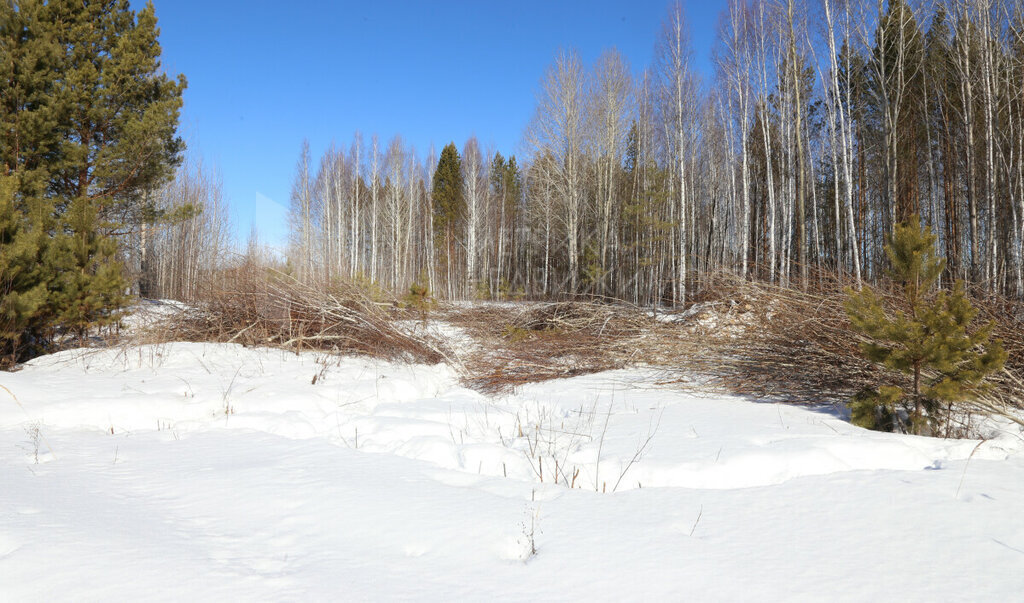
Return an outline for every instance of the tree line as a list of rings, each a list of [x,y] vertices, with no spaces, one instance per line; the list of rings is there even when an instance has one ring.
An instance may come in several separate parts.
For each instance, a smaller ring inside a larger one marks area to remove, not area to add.
[[[420,155],[398,135],[387,141],[359,136],[314,158],[305,144],[300,155],[291,200],[288,268],[303,280],[361,279],[401,292],[415,282],[446,298],[546,298],[588,295],[648,304],[683,304],[720,272],[788,286],[806,286],[820,275],[837,275],[853,284],[885,278],[885,242],[898,224],[915,215],[936,232],[944,284],[960,278],[988,293],[1024,296],[1024,4],[1023,0],[863,1],[730,0],[721,14],[711,75],[695,70],[684,11],[673,4],[662,24],[651,65],[637,71],[613,48],[587,66],[572,49],[559,53],[540,79],[534,116],[524,130],[519,156],[484,147],[474,138]],[[10,0],[0,3],[0,354],[10,360],[58,338],[114,322],[128,292],[195,300],[201,279],[214,273],[230,247],[219,184],[209,169],[185,163],[177,125],[185,79],[162,74],[155,14],[151,6],[133,12],[126,1]]]
[[[686,18],[679,4],[670,7],[657,40],[652,64],[636,72],[614,48],[586,66],[573,49],[559,53],[540,81],[534,116],[525,129],[521,159],[482,147],[475,138],[420,157],[397,135],[385,145],[375,136],[367,143],[358,133],[347,148],[332,147],[317,161],[303,148],[292,193],[290,263],[300,278],[365,278],[399,290],[418,280],[446,298],[593,295],[641,303],[682,304],[711,277],[722,272],[788,286],[807,286],[817,275],[834,274],[856,283],[885,277],[885,241],[897,225],[915,215],[938,233],[937,248],[946,261],[942,282],[961,278],[990,293],[1024,296],[1024,4],[1020,0],[864,1],[730,0],[722,13],[713,54],[715,71],[703,79],[694,67]]]

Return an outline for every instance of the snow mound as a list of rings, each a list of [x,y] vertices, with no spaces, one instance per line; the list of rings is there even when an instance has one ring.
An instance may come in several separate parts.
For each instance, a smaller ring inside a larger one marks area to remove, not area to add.
[[[828,408],[797,407],[722,396],[702,397],[658,387],[660,375],[649,370],[623,370],[533,384],[504,396],[486,396],[461,386],[454,369],[222,344],[177,343],[102,350],[75,350],[37,359],[15,373],[0,374],[0,600],[332,600],[561,600],[567,597],[600,600],[740,600],[749,598],[815,600],[1014,600],[1024,588],[1020,566],[1024,542],[1022,434],[1007,428],[989,442],[952,441],[868,432],[852,426]]]
[[[394,364],[375,360],[249,348],[229,344],[175,343],[100,350],[73,350],[37,359],[7,378],[22,406],[0,406],[0,429],[34,424],[50,429],[103,431],[111,434],[169,430],[178,436],[196,431],[237,430],[258,431],[295,439],[322,438],[333,444],[429,462],[446,469],[534,482],[552,482],[605,491],[644,487],[737,488],[776,484],[804,476],[867,470],[918,470],[969,457],[1004,458],[1020,444],[1011,438],[977,446],[977,442],[919,438],[869,432],[851,426],[828,411],[754,402],[730,397],[703,398],[652,386],[658,376],[652,372],[625,370],[529,385],[510,395],[490,398],[461,386],[449,367]]]

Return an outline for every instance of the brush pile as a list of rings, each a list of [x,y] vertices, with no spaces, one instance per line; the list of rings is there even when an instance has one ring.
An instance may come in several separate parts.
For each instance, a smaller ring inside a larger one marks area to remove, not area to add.
[[[469,385],[486,392],[502,391],[527,383],[621,368],[635,360],[639,341],[652,326],[652,320],[638,309],[628,306],[578,302],[508,305],[482,305],[448,310],[443,319],[465,330],[479,345],[476,352],[463,360]]]
[[[218,284],[208,287],[201,302],[192,310],[182,313],[167,325],[162,335],[167,340],[228,342],[251,346],[278,347],[296,351],[307,349],[365,355],[384,359],[436,364],[445,358],[440,345],[429,337],[413,335],[396,328],[391,309],[395,304],[373,299],[360,287],[351,283],[340,283],[327,287],[307,285],[280,273],[265,274],[239,270],[222,276]]]
[[[684,328],[702,338],[700,345],[687,347],[691,354],[681,357],[680,369],[709,377],[711,384],[729,392],[801,403],[845,402],[863,388],[889,384],[911,389],[910,377],[872,364],[862,357],[859,346],[865,339],[851,327],[844,306],[847,282],[822,274],[805,290],[739,281],[732,277],[723,276],[703,290],[703,305],[719,309],[717,321],[697,320],[683,322]],[[977,409],[1001,413],[1009,406],[1024,409],[1024,326],[1018,306],[1005,300],[994,300],[974,292],[970,301],[979,311],[976,324],[995,321],[993,337],[1001,339],[1008,354],[1005,370],[992,380],[995,387],[975,403]],[[887,307],[901,308],[902,296],[891,283],[875,288]],[[699,323],[731,325],[727,328],[700,329]],[[668,342],[659,341],[656,346],[663,347]]]
[[[683,328],[700,337],[699,345],[691,346],[689,354],[681,358],[681,368],[702,375],[720,389],[759,398],[781,399],[800,403],[843,402],[863,388],[877,385],[882,378],[893,384],[904,384],[906,377],[885,371],[864,359],[859,349],[862,338],[851,329],[844,306],[845,295],[841,283],[834,282],[806,291],[740,281],[722,276],[722,283],[712,284],[703,291],[700,307],[714,307],[714,319],[702,318],[703,311],[695,313],[693,324],[684,321]],[[700,328],[709,322],[712,328]]]
[[[427,363],[449,360],[457,364],[467,385],[485,392],[506,391],[522,384],[640,365],[666,370],[666,382],[709,389],[767,399],[813,404],[845,402],[862,389],[887,384],[910,389],[909,377],[875,365],[864,359],[858,346],[865,341],[850,325],[844,305],[848,281],[820,274],[804,290],[744,281],[724,274],[706,282],[687,311],[673,314],[656,313],[624,304],[577,302],[453,305],[431,312],[432,318],[459,328],[467,335],[471,348],[457,357],[427,330],[406,328],[414,314],[356,284],[344,283],[326,287],[308,286],[279,273],[241,268],[221,276],[216,286],[208,287],[201,303],[173,319],[160,335],[163,340],[234,342],[249,346],[271,346],[293,350],[310,349]],[[1008,407],[1024,408],[1024,324],[1020,304],[974,294],[970,299],[979,312],[977,324],[995,320],[994,337],[1001,339],[1009,355],[1004,370],[993,379],[994,387],[971,408],[1003,414]],[[900,307],[902,297],[892,284],[876,288],[888,307]]]

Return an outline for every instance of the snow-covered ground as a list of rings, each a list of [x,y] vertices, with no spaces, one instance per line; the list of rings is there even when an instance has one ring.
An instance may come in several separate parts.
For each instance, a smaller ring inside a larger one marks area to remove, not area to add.
[[[503,396],[485,396],[460,386],[453,369],[217,344],[178,344],[67,352],[37,359],[18,372],[0,376],[0,600],[485,600],[1015,600],[1024,592],[1024,439],[1018,430],[997,427],[988,441],[951,441],[869,432],[853,427],[829,410],[676,392],[651,370],[625,370],[534,384]]]

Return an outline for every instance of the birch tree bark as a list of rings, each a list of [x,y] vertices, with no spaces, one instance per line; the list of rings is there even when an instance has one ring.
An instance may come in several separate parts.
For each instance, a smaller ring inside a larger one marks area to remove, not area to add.
[[[560,200],[561,210],[566,228],[568,276],[568,294],[575,294],[578,290],[581,233],[583,225],[584,196],[583,149],[583,106],[584,74],[578,55],[572,51],[559,53],[554,65],[547,70],[538,93],[538,106],[527,132],[526,140],[535,158],[549,153],[555,160],[552,165],[556,193]]]
[[[677,2],[671,6],[657,46],[656,57],[663,107],[662,112],[670,133],[668,148],[675,171],[676,219],[676,238],[675,247],[678,251],[673,282],[673,304],[682,304],[686,301],[690,244],[688,217],[689,213],[687,156],[690,151],[690,131],[694,118],[695,90],[694,78],[690,65],[691,51],[681,3]]]
[[[615,224],[615,176],[622,162],[623,148],[626,127],[632,115],[633,85],[629,67],[617,50],[611,50],[601,54],[595,68],[595,90],[592,95],[594,105],[591,111],[591,121],[596,141],[597,185],[599,209],[598,241],[600,264],[601,282],[595,284],[596,289],[604,295],[608,295],[609,278],[613,270],[609,257],[615,240],[612,229]]]
[[[479,254],[478,233],[480,229],[481,214],[487,189],[487,183],[484,161],[476,137],[471,137],[464,145],[462,153],[463,180],[466,209],[466,279],[467,295],[471,298],[476,297],[478,280],[477,265]]]
[[[292,243],[293,255],[298,279],[307,282],[313,277],[313,226],[312,185],[310,173],[310,153],[308,140],[303,140],[300,155],[296,168],[296,175],[292,187],[289,220],[292,226],[293,239]]]

